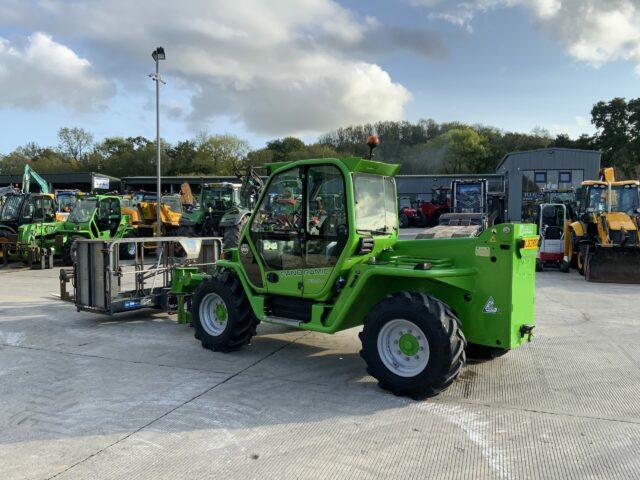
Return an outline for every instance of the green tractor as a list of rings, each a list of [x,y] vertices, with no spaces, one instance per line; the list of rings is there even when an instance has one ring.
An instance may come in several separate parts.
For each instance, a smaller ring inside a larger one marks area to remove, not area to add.
[[[90,239],[135,237],[135,229],[131,226],[128,215],[122,213],[121,197],[111,195],[85,195],[78,198],[65,222],[30,224],[19,227],[18,238],[18,244],[21,255],[25,260],[30,254],[32,263],[38,261],[43,251],[53,251],[54,255],[61,255],[65,264],[73,264],[75,257],[76,240],[82,238]],[[133,258],[136,248],[134,243],[126,243],[121,246],[120,254],[122,258]]]
[[[241,184],[227,182],[203,184],[197,207],[181,217],[181,233],[187,236],[222,236],[224,248],[232,248],[237,246],[241,234],[251,214],[253,208],[264,186],[263,180],[252,167],[247,167],[245,173],[236,172]]]
[[[233,248],[237,247],[240,238],[255,206],[264,186],[264,181],[252,166],[247,166],[244,174],[236,170],[236,175],[242,182],[239,191],[239,202],[226,211],[219,221],[219,230],[222,232],[224,248]]]
[[[400,166],[358,158],[304,160],[269,165],[270,175],[257,206],[240,236],[238,248],[226,250],[213,275],[204,274],[193,267],[176,267],[173,277],[173,293],[177,296],[179,320],[190,321],[204,348],[224,352],[234,351],[250,342],[260,321],[328,334],[363,325],[361,354],[369,372],[385,390],[417,398],[435,395],[450,386],[464,365],[468,351],[490,358],[507,352],[530,339],[534,325],[535,265],[538,239],[535,224],[504,224],[492,226],[475,238],[399,240],[395,176]]]
[[[55,217],[56,207],[53,195],[45,193],[13,192],[6,195],[0,211],[0,254],[5,262],[12,260],[18,260],[22,257],[19,240],[21,231],[27,228],[33,231],[51,231],[56,228]]]
[[[191,236],[213,236],[220,235],[220,221],[222,217],[226,212],[240,204],[240,185],[235,183],[227,182],[221,182],[217,183],[210,183],[202,185],[197,205],[193,208],[184,212],[180,220],[181,230]]]

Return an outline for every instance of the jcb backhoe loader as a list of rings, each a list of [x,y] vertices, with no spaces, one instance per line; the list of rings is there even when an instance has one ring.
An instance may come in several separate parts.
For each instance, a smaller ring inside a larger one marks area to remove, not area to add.
[[[639,236],[640,214],[640,182],[636,180],[616,181],[613,167],[601,170],[600,181],[583,181],[579,209],[578,220],[569,225],[569,230],[567,251],[572,262],[586,279],[593,282],[640,283],[640,240]]]

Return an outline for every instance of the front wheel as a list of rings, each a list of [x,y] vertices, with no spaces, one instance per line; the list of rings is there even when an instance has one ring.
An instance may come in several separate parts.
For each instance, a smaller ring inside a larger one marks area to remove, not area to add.
[[[573,268],[578,268],[578,255],[579,251],[578,240],[575,232],[571,229],[569,243],[567,255],[569,259],[570,267]]]
[[[580,245],[578,254],[577,255],[577,268],[580,275],[584,276],[585,274],[585,263],[588,249],[587,245]]]
[[[191,322],[195,332],[195,337],[200,340],[203,347],[215,351],[228,352],[236,350],[249,342],[256,332],[258,321],[254,314],[251,306],[240,282],[236,276],[228,272],[224,272],[204,281],[198,288],[193,296],[191,306]]]
[[[466,340],[461,330],[460,321],[448,306],[435,298],[422,293],[412,292],[401,292],[388,296],[375,306],[364,322],[364,328],[360,335],[362,343],[361,355],[366,362],[368,373],[378,380],[379,386],[396,394],[419,398],[436,395],[452,384],[465,362],[465,352]]]
[[[400,228],[407,228],[409,225],[409,220],[406,214],[401,214],[399,217],[399,224]]]

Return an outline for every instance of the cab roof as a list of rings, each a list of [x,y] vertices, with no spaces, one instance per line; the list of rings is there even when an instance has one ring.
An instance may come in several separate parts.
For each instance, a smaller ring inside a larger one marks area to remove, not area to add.
[[[640,186],[640,181],[636,180],[626,180],[624,181],[619,181],[611,182],[611,186],[626,186],[624,185]],[[582,182],[582,186],[605,186],[605,187],[609,185],[609,182],[603,181],[589,180],[591,181],[586,181]]]
[[[312,159],[300,160],[289,162],[276,162],[265,165],[267,171],[270,175],[279,170],[285,167],[293,167],[299,165],[311,165],[315,164],[340,163],[344,165],[350,172],[365,173],[387,176],[395,176],[400,169],[400,165],[380,162],[361,158],[362,157],[347,157],[343,158],[332,158]]]

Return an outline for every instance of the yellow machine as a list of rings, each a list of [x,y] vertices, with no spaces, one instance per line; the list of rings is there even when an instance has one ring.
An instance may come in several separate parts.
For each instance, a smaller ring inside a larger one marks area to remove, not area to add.
[[[180,227],[180,219],[182,215],[182,206],[180,196],[174,195],[164,195],[161,200],[160,216],[161,220],[161,232],[163,236],[170,236],[176,232]],[[139,228],[141,236],[155,236],[157,229],[157,201],[139,201],[138,206],[141,223]]]
[[[597,181],[586,181],[582,183],[582,192],[579,202],[578,220],[568,226],[569,234],[565,236],[566,250],[571,261],[588,281],[627,283],[640,283],[640,182],[636,180],[616,181],[613,167],[601,170],[601,178]]]

